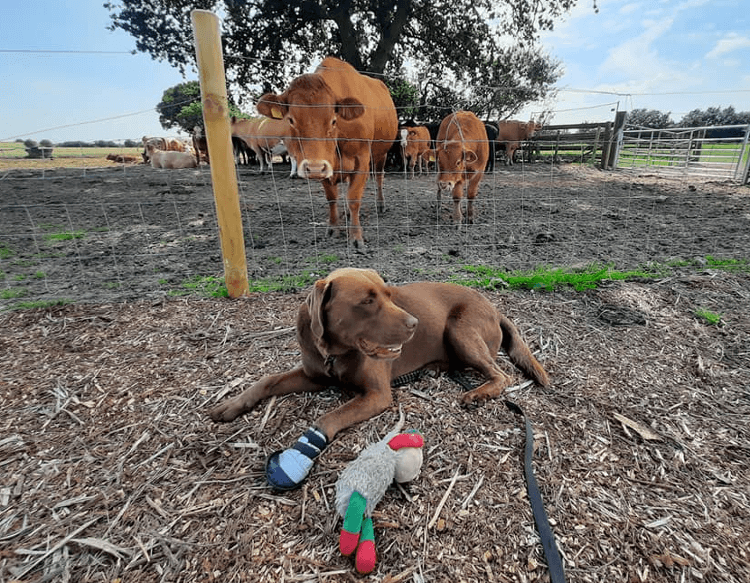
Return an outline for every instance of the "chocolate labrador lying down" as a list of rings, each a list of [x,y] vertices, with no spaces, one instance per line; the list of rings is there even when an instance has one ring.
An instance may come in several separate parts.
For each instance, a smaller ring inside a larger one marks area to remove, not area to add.
[[[426,282],[390,287],[372,270],[344,268],[317,282],[297,313],[297,337],[301,348],[302,364],[289,372],[264,377],[242,393],[221,403],[209,413],[214,421],[231,421],[251,409],[261,400],[272,396],[307,391],[319,391],[334,385],[352,388],[356,396],[338,408],[322,416],[291,448],[268,457],[266,472],[269,483],[276,489],[293,489],[300,485],[311,469],[315,459],[339,431],[381,413],[391,404],[391,380],[422,368],[443,371],[473,368],[486,378],[486,383],[462,395],[464,404],[498,397],[511,382],[494,361],[501,345],[511,361],[539,384],[548,386],[548,375],[523,341],[517,329],[478,292],[460,285]]]

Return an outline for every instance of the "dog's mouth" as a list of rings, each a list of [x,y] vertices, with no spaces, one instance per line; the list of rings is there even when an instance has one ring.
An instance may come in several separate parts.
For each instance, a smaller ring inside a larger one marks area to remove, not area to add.
[[[359,339],[359,348],[363,353],[372,358],[387,360],[392,360],[397,358],[400,356],[403,344],[386,345],[386,346],[373,345],[364,339]]]

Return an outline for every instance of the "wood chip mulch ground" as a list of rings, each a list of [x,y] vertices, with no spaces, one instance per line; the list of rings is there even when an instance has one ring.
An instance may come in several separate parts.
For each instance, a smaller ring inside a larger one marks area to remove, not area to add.
[[[289,446],[319,414],[341,403],[341,394],[295,395],[265,403],[232,424],[214,424],[206,411],[226,395],[240,391],[262,375],[287,369],[299,361],[292,323],[303,294],[260,294],[244,300],[173,299],[154,303],[86,304],[0,314],[0,582],[256,581],[543,582],[549,579],[526,495],[522,464],[523,430],[501,399],[469,410],[460,406],[460,388],[447,377],[429,378],[395,390],[392,408],[377,418],[344,432],[328,447],[302,489],[281,495],[265,486],[262,463],[269,452]],[[587,292],[486,292],[487,297],[514,320],[554,379],[550,390],[531,385],[511,391],[507,396],[525,409],[535,428],[535,469],[570,582],[750,582],[750,275],[709,270],[650,282],[615,283]],[[422,475],[406,489],[391,488],[374,515],[379,560],[374,574],[360,577],[336,548],[341,523],[333,507],[334,485],[341,470],[368,444],[382,437],[398,418],[399,406],[406,413],[406,426],[420,429],[427,442]],[[721,325],[711,325],[694,313],[701,308],[723,315]],[[501,354],[497,360],[523,384],[524,380]]]

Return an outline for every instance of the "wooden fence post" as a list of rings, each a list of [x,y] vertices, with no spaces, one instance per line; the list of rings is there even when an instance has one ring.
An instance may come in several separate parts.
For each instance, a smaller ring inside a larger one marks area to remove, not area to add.
[[[199,73],[204,119],[219,232],[224,268],[225,282],[230,297],[234,298],[249,295],[247,268],[238,189],[231,137],[228,102],[218,17],[209,11],[193,10],[191,14],[197,62]]]
[[[624,131],[627,112],[623,111],[618,111],[615,118],[614,125],[611,136],[611,147],[609,148],[608,157],[606,168],[612,170],[616,169],[619,161],[620,150],[621,150],[623,143]]]

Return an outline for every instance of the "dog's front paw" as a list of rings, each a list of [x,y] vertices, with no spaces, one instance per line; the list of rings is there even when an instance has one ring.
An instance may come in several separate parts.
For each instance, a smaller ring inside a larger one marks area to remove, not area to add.
[[[269,485],[276,490],[291,490],[299,487],[311,470],[318,455],[324,450],[328,443],[327,437],[318,428],[310,427],[291,448],[271,454],[266,462],[266,475]]]
[[[242,401],[238,398],[232,398],[224,401],[209,411],[209,415],[214,422],[228,422],[232,421],[244,413],[246,409]]]

